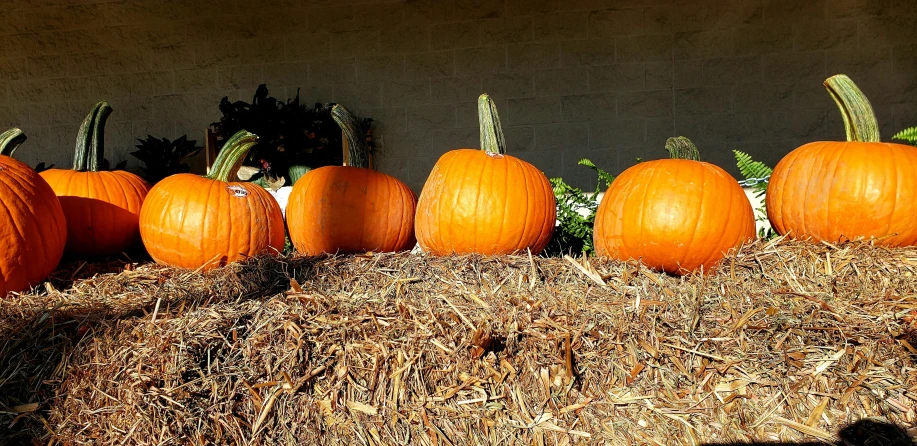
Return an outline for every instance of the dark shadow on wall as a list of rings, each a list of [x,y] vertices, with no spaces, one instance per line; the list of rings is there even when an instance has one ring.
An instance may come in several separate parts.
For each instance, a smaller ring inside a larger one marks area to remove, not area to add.
[[[738,442],[716,443],[703,443],[702,446],[913,446],[917,445],[917,438],[910,436],[904,427],[876,420],[864,419],[851,424],[841,429],[838,433],[838,441],[833,443],[817,442],[788,443],[784,442]]]

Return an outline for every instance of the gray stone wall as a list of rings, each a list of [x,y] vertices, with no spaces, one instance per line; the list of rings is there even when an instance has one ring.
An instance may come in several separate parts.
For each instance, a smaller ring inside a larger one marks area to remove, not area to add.
[[[272,95],[287,99],[299,88],[303,101],[336,101],[377,122],[378,169],[397,175],[418,191],[438,156],[449,149],[478,146],[475,100],[482,91],[494,96],[503,119],[511,153],[534,163],[550,176],[566,176],[572,183],[587,187],[594,177],[576,162],[585,157],[616,173],[641,159],[661,158],[666,137],[685,134],[698,144],[704,158],[735,172],[730,149],[742,149],[773,165],[784,154],[808,140],[843,138],[843,125],[821,82],[831,74],[845,72],[861,85],[876,109],[885,139],[901,128],[917,124],[917,0],[275,0],[153,1],[5,0],[0,39],[0,126],[20,126],[31,137],[18,156],[33,165],[40,160],[69,166],[76,126],[96,101],[106,99],[114,108],[107,135],[109,159],[136,161],[127,155],[137,139],[150,134],[175,138],[183,134],[200,141],[207,125],[220,117],[217,106],[221,98],[250,99],[258,83],[267,83]]]

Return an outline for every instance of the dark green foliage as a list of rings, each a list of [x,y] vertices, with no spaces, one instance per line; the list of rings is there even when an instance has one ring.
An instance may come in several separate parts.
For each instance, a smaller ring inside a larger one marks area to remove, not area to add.
[[[224,141],[243,128],[259,136],[259,142],[249,153],[244,164],[262,169],[262,174],[251,179],[256,180],[263,175],[268,183],[273,183],[283,177],[286,185],[294,184],[289,174],[290,166],[303,166],[314,168],[329,165],[343,165],[341,129],[331,117],[332,104],[315,103],[312,108],[300,103],[299,90],[294,98],[285,102],[269,96],[267,86],[262,84],[257,89],[250,104],[243,101],[230,102],[227,97],[223,98],[219,106],[222,116],[219,121],[211,124],[217,136],[217,145],[222,148]],[[361,119],[364,133],[369,131],[372,119]],[[367,145],[372,148],[371,140]]]
[[[913,127],[911,128],[905,129],[893,136],[893,139],[904,141],[911,145],[917,146],[917,127]]]
[[[129,153],[143,163],[141,169],[144,179],[152,185],[171,175],[189,172],[190,166],[183,161],[198,154],[204,147],[196,147],[196,141],[187,139],[186,134],[173,141],[164,138],[158,139],[149,134],[145,140],[138,139],[139,143],[135,146],[139,150]]]
[[[759,161],[755,161],[746,153],[737,150],[733,150],[734,155],[737,162],[737,167],[746,180],[753,179],[762,179],[769,178],[772,172],[772,168]],[[765,196],[767,190],[768,182],[762,180],[751,186],[755,192],[755,197],[758,198]],[[755,217],[757,221],[768,221],[766,205],[763,201],[761,207],[755,209]],[[762,229],[758,235],[762,238],[768,239],[773,237],[777,234],[771,229],[766,230]]]
[[[121,170],[125,170],[127,164],[127,160],[123,160],[119,162],[112,169],[110,162],[107,158],[103,158],[102,162],[100,164],[100,169],[103,171]]]
[[[593,239],[593,230],[596,211],[598,207],[597,198],[602,189],[609,187],[614,179],[614,176],[598,167],[588,159],[583,159],[577,164],[588,167],[596,172],[598,176],[595,192],[586,192],[565,183],[562,178],[554,178],[550,179],[557,203],[557,218],[560,226],[555,229],[552,240],[547,249],[548,254],[574,253],[589,254],[594,252]],[[586,213],[585,217],[580,212]]]

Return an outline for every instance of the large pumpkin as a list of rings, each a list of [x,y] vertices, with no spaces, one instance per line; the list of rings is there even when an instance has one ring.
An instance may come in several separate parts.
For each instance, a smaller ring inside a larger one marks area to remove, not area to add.
[[[149,185],[137,175],[124,171],[100,171],[104,155],[104,127],[112,108],[105,102],[99,102],[83,122],[77,136],[72,170],[58,169],[44,170],[41,174],[58,196],[67,221],[67,252],[79,256],[93,257],[119,254],[139,242],[138,218],[143,201],[149,189]]]
[[[847,132],[847,142],[812,142],[793,150],[777,164],[770,179],[766,197],[766,204],[769,220],[777,233],[794,238],[832,242],[874,238],[876,243],[888,246],[905,246],[917,244],[917,148],[905,145],[880,142],[878,127],[871,105],[854,83],[846,75],[837,75],[826,80],[825,85],[840,108]]]
[[[606,192],[597,210],[594,231],[594,243],[597,254],[622,260],[636,259],[651,268],[673,274],[686,274],[703,268],[704,272],[710,272],[729,250],[755,238],[755,222],[752,208],[743,190],[735,179],[720,167],[698,160],[697,150],[688,139],[681,137],[669,139],[666,145],[673,159],[654,160],[640,163],[627,169],[616,178]]]
[[[143,242],[151,257],[158,263],[189,269],[207,270],[262,253],[277,254],[283,249],[285,239],[282,213],[276,200],[262,187],[250,182],[231,182],[248,150],[257,143],[257,136],[242,129],[227,141],[217,157],[208,175],[203,177],[185,173],[170,176],[156,184],[149,192],[140,214],[140,230]]]
[[[25,290],[47,278],[57,266],[63,254],[66,240],[66,222],[60,203],[54,192],[42,177],[27,165],[10,157],[12,153],[26,137],[19,129],[12,129],[0,135],[0,299],[9,293]]]
[[[369,169],[365,140],[358,122],[343,106],[335,105],[332,109],[332,116],[344,131],[350,154],[348,166],[325,166],[308,172],[295,182],[290,195],[286,215],[290,238],[297,251],[307,255],[326,253],[380,252],[409,250],[415,245],[414,220],[416,198],[412,190],[395,177]]]
[[[415,221],[417,239],[423,250],[438,255],[477,253],[486,255],[505,254],[530,250],[536,254],[546,247],[549,242],[556,224],[556,204],[551,185],[545,175],[530,163],[506,154],[505,142],[496,108],[488,95],[484,94],[479,98],[479,112],[482,150],[460,149],[449,151],[439,158],[428,178],[419,197]]]

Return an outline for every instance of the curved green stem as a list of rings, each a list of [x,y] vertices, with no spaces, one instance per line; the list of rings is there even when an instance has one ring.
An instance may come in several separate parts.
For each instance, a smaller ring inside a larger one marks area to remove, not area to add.
[[[243,129],[234,134],[223,146],[205,178],[227,182],[231,181],[235,176],[250,149],[258,143],[258,136]]]
[[[671,159],[681,159],[698,161],[700,160],[698,148],[688,138],[681,136],[677,137],[671,137],[666,141],[665,148],[669,153]]]
[[[103,101],[96,104],[90,113],[84,120],[80,127],[77,135],[74,155],[73,170],[80,171],[89,171],[96,172],[100,170],[104,156],[104,127],[107,120],[113,109],[107,102]]]
[[[26,141],[27,137],[19,128],[12,128],[0,134],[0,155],[12,157],[14,153],[21,144]]]
[[[506,152],[506,144],[499,116],[495,104],[486,92],[480,96],[478,102],[478,108],[480,128],[480,134],[481,148],[489,154],[496,155],[504,155]]]
[[[827,79],[824,84],[839,108],[843,118],[848,141],[871,142],[880,142],[880,137],[879,127],[872,107],[865,95],[849,77],[843,74],[838,74]]]
[[[369,168],[369,162],[368,149],[366,143],[366,138],[362,131],[360,123],[352,113],[340,104],[337,104],[332,107],[331,114],[333,119],[341,128],[349,146],[349,166],[364,168]]]

